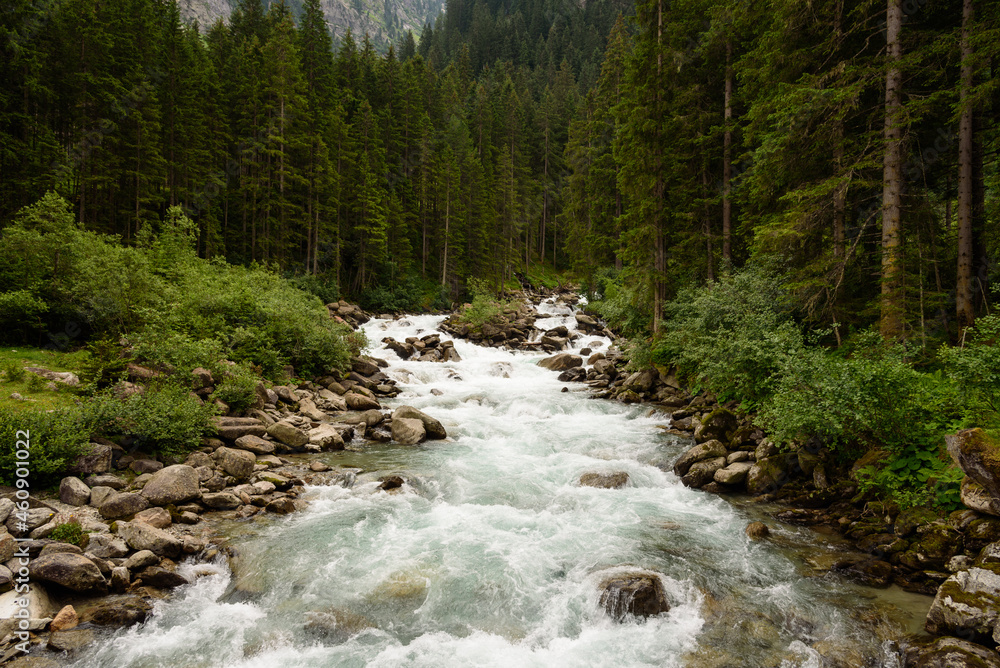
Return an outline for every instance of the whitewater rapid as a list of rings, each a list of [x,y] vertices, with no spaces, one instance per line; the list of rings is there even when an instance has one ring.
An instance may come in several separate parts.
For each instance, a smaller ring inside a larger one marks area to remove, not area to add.
[[[146,624],[114,633],[71,664],[80,668],[225,667],[234,668],[544,666],[614,667],[731,665],[724,657],[737,657],[743,666],[821,666],[817,643],[843,643],[860,650],[874,665],[894,665],[890,643],[858,619],[861,610],[892,608],[869,591],[811,572],[800,553],[822,551],[809,531],[774,524],[775,542],[751,543],[743,533],[751,515],[718,497],[685,488],[669,470],[673,461],[690,443],[664,432],[670,418],[644,407],[591,399],[584,384],[558,382],[555,373],[536,366],[544,354],[504,351],[455,340],[462,362],[436,363],[402,361],[380,341],[435,333],[440,316],[409,316],[400,320],[373,320],[364,327],[374,355],[390,362],[386,372],[403,392],[386,406],[410,404],[441,420],[450,439],[413,446],[374,443],[358,452],[325,453],[325,463],[361,470],[352,485],[309,488],[307,510],[285,518],[255,518],[235,526],[231,536],[242,563],[239,583],[223,562],[161,602]],[[602,576],[626,565],[660,572],[673,609],[659,617],[616,624],[599,608],[597,584]],[[579,486],[581,473],[627,471],[628,486],[615,490]],[[543,303],[538,327],[576,326],[569,307]],[[399,474],[408,482],[393,494],[379,489],[378,476]],[[605,351],[611,341],[585,334],[571,345]]]

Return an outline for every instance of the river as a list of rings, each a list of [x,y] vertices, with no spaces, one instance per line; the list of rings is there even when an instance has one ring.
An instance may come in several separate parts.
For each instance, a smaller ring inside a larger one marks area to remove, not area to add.
[[[760,510],[684,487],[670,471],[673,460],[691,443],[663,432],[670,419],[645,407],[590,399],[585,385],[558,383],[555,373],[536,366],[542,354],[504,351],[456,341],[461,363],[404,362],[380,345],[386,335],[397,339],[434,332],[441,317],[411,316],[398,321],[372,320],[365,327],[374,355],[386,359],[403,392],[389,405],[410,404],[443,421],[451,438],[408,447],[382,443],[321,456],[330,465],[362,469],[343,486],[309,488],[307,510],[285,518],[259,518],[233,525],[232,538],[242,563],[238,579],[221,561],[158,606],[144,625],[115,633],[72,664],[78,668],[227,667],[500,667],[823,666],[819,651],[841,657],[850,665],[896,666],[892,639],[920,627],[930,599],[901,592],[868,590],[824,573],[821,566],[842,548],[835,539],[768,520],[773,538],[754,544],[743,533]],[[660,572],[672,609],[659,617],[615,623],[600,609],[597,585],[602,576],[626,565]],[[615,490],[579,486],[581,473],[627,471],[630,484]],[[549,302],[540,306],[540,328],[575,324],[569,308]],[[407,484],[391,493],[379,489],[378,476],[400,474]],[[584,335],[573,346],[607,349],[609,340]]]

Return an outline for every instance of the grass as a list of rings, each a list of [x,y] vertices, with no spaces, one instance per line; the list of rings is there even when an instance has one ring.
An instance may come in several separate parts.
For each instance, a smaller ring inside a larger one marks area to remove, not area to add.
[[[82,350],[70,352],[17,346],[18,347],[0,347],[0,369],[4,370],[0,383],[0,408],[15,410],[49,410],[72,405],[76,397],[74,389],[56,382],[57,390],[46,390],[47,381],[27,372],[20,379],[10,380],[8,376],[9,369],[23,368],[29,366],[41,367],[55,371],[68,371],[79,373],[85,354]],[[18,393],[27,400],[23,401],[10,398],[12,393]]]

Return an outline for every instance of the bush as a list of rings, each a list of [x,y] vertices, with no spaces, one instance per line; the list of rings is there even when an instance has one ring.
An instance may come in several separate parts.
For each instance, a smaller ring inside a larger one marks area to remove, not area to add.
[[[589,304],[588,309],[596,312],[616,331],[629,338],[645,337],[649,333],[652,323],[651,299],[647,289],[629,287],[622,276],[610,269],[598,274],[594,284],[588,291]]]
[[[1000,344],[1000,317],[993,315],[979,318],[973,327],[968,329],[963,344],[958,347],[941,349],[940,354],[948,375],[958,383],[965,403],[967,420],[971,423],[987,426],[1000,426]]]
[[[32,487],[43,488],[58,483],[67,468],[85,451],[90,439],[89,425],[82,409],[76,406],[51,412],[15,411],[0,408],[0,484],[13,485],[15,481],[15,468],[18,461],[15,457],[18,431],[27,431],[30,437],[30,457],[29,464]]]
[[[229,367],[222,372],[223,380],[216,388],[211,398],[225,402],[233,411],[240,412],[245,411],[253,405],[256,399],[256,386],[260,379],[250,366],[245,364]]]
[[[3,364],[3,375],[6,382],[17,382],[23,380],[26,372],[20,362],[13,360],[5,360]]]
[[[86,348],[86,355],[81,367],[81,380],[89,391],[96,391],[107,388],[123,379],[126,373],[128,362],[122,355],[122,350],[117,341],[102,338],[91,341]]]
[[[514,302],[507,300],[501,300],[496,297],[485,280],[477,278],[469,278],[468,287],[472,297],[470,306],[461,312],[458,318],[459,321],[479,330],[483,325],[493,322],[499,322],[502,318],[505,309],[512,306]]]
[[[124,438],[137,447],[147,452],[171,455],[185,453],[200,445],[200,437],[211,432],[210,418],[215,414],[214,407],[209,404],[202,405],[186,388],[169,384],[165,384],[121,399],[114,392],[114,388],[100,393],[83,405],[86,420],[94,434],[110,438]]]
[[[80,523],[74,519],[70,521],[56,526],[48,537],[52,540],[71,544],[83,547],[87,537]]]

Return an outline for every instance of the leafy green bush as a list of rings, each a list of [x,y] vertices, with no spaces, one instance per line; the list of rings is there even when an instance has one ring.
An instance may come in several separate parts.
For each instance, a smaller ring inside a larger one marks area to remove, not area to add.
[[[470,278],[468,284],[469,289],[472,295],[472,300],[470,306],[461,312],[457,320],[472,327],[478,329],[487,323],[500,321],[506,307],[512,306],[510,301],[501,300],[496,297],[486,281],[478,278]]]
[[[115,393],[115,388],[100,393],[81,406],[94,434],[112,438],[127,437],[146,452],[169,454],[182,454],[200,445],[200,437],[211,432],[210,418],[215,414],[214,407],[209,404],[202,405],[186,388],[176,385],[164,384],[158,387],[149,387],[145,392],[133,394],[121,400]]]
[[[588,308],[596,312],[616,331],[629,338],[647,337],[652,323],[651,299],[647,289],[629,287],[625,277],[612,269],[599,273],[587,296],[590,301]]]
[[[299,276],[293,277],[289,279],[289,283],[295,287],[303,291],[316,296],[325,304],[338,301],[340,297],[340,289],[335,275],[331,274],[306,274]]]
[[[65,471],[86,449],[90,436],[89,425],[83,411],[78,406],[51,412],[0,410],[0,484],[13,485],[15,481],[16,459],[16,444],[19,439],[18,431],[27,431],[30,437],[30,451],[29,468],[32,487],[43,488],[56,483],[63,477]]]
[[[57,525],[48,537],[55,541],[64,542],[83,547],[83,544],[86,540],[86,533],[79,522],[74,520]]]
[[[245,364],[228,367],[222,372],[223,380],[217,387],[211,398],[223,401],[234,411],[243,412],[252,406],[256,398],[256,388],[259,378],[250,366]]]
[[[91,341],[86,348],[86,355],[81,368],[81,380],[90,391],[97,391],[108,387],[120,381],[125,375],[127,368],[127,360],[122,357],[122,350],[117,341],[100,337]]]
[[[22,380],[26,373],[21,363],[15,360],[5,360],[3,366],[3,371],[4,379],[8,382],[16,382]]]
[[[192,370],[199,367],[208,369],[214,373],[219,370],[219,362],[226,357],[226,351],[222,343],[217,338],[195,338],[186,333],[153,325],[133,337],[133,351],[137,359],[154,366],[172,370],[182,382],[186,382]]]
[[[979,318],[973,327],[968,329],[963,345],[952,348],[943,348],[940,353],[948,375],[956,381],[961,389],[969,422],[988,426],[1000,426],[1000,316],[992,315]]]

